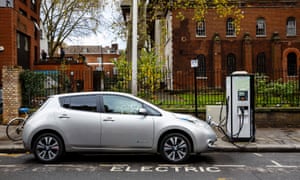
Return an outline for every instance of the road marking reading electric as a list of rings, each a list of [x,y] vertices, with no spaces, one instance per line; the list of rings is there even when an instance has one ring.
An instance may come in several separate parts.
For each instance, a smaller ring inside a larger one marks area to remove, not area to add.
[[[190,173],[188,172],[198,173],[202,173],[206,172],[213,173],[217,173],[221,171],[218,167],[213,166],[209,167],[196,166],[178,165],[166,165],[150,166],[146,166],[134,167],[126,165],[124,166],[118,165],[114,165],[110,167],[110,172],[154,172],[162,172],[160,173],[167,172],[173,172],[177,173],[181,172],[185,172]]]

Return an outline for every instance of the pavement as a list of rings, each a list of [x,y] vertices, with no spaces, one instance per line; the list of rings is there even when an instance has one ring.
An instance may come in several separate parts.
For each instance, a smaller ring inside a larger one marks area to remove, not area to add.
[[[213,147],[212,151],[237,152],[300,152],[300,128],[256,128],[255,137],[255,141],[251,142],[229,142],[227,138],[217,129],[214,129],[218,137],[218,140]],[[6,126],[0,124],[0,153],[25,153],[23,145],[21,141],[14,142],[8,139],[5,132]]]

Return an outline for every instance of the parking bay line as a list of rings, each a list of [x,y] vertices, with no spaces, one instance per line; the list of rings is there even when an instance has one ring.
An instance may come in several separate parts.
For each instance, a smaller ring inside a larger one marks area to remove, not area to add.
[[[234,168],[243,168],[247,166],[245,165],[213,165],[217,167],[221,167]]]
[[[17,167],[17,165],[0,165],[0,168],[12,168]]]
[[[274,168],[298,168],[298,166],[293,166],[283,165],[273,160],[270,161],[275,165],[268,165],[265,167]]]

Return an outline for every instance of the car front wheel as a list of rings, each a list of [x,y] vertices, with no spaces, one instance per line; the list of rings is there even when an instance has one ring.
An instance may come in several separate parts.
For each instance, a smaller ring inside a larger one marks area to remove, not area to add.
[[[190,142],[187,137],[179,133],[173,133],[164,137],[161,144],[160,149],[160,153],[162,157],[168,161],[173,163],[177,163],[186,161],[189,157],[190,156],[191,148]]]
[[[33,152],[36,158],[41,162],[45,163],[54,162],[58,160],[63,154],[64,150],[62,141],[60,137],[52,133],[45,133],[43,134],[42,134],[35,139],[33,147]]]

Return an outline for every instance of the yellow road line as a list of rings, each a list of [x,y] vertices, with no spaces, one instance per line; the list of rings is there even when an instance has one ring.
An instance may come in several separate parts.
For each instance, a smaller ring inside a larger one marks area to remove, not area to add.
[[[4,153],[0,153],[0,157],[14,157],[15,158],[20,157],[26,154],[23,153],[21,155],[20,153],[16,154],[11,153],[13,154]]]

